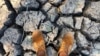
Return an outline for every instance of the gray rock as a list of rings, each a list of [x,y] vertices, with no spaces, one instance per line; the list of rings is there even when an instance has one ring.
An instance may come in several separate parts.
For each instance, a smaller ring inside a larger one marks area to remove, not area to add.
[[[51,22],[54,22],[58,15],[57,8],[56,7],[52,7],[47,13],[49,18]]]
[[[83,21],[83,17],[75,17],[75,22],[76,20],[75,27],[77,29],[81,29],[82,21]]]
[[[57,56],[57,52],[55,51],[53,47],[47,47],[47,55],[50,56]]]
[[[31,52],[28,52],[24,53],[24,56],[37,56],[33,53]]]
[[[76,2],[76,7],[74,13],[82,13],[83,12],[82,9],[84,8],[85,4],[85,0],[76,0],[77,4]]]
[[[59,47],[61,43],[59,42],[62,41],[58,39],[52,42],[54,43],[52,43],[56,48],[60,48]]]
[[[47,36],[47,32],[45,35],[43,32],[44,40],[45,44],[48,45],[49,43],[49,37]]]
[[[53,25],[50,21],[47,21],[43,23],[42,22],[39,29],[42,31],[48,32],[52,31]]]
[[[57,22],[58,25],[63,26],[67,26],[65,25],[72,27],[73,27],[73,18],[71,17],[60,17]]]
[[[74,39],[74,43],[70,52],[70,53],[76,49],[77,48],[76,41]]]
[[[51,4],[47,2],[47,3],[43,5],[42,9],[47,12],[51,7],[52,5]]]
[[[23,31],[21,29],[13,28],[13,27],[9,28],[4,32],[4,36],[0,40],[3,43],[3,47],[6,53],[8,53],[8,52],[13,53],[14,55],[21,55],[20,51],[21,52],[21,49],[17,48],[18,46],[17,45],[14,47],[13,45],[15,42],[16,44],[20,45],[22,41],[22,32],[21,31]],[[13,51],[15,51],[14,53]],[[15,47],[16,47],[16,48]],[[17,48],[17,49],[16,48]],[[16,53],[15,53],[16,52]]]
[[[49,2],[56,5],[61,4],[62,0],[49,0]]]
[[[97,20],[100,20],[100,15],[99,17],[100,13],[100,9],[99,11],[100,6],[97,5],[100,5],[100,1],[97,2],[91,2],[90,6],[85,10],[84,14],[88,16],[90,16]]]
[[[3,47],[6,53],[11,52],[12,53],[13,50],[15,50],[15,48],[13,46],[14,43],[18,44],[19,45],[21,44],[22,41],[22,29],[13,28],[13,27],[9,28],[4,32],[4,36],[0,40],[1,43],[3,43]],[[22,49],[19,50],[19,49],[16,49],[16,52],[18,52],[18,53],[16,53],[15,55],[19,55],[19,53],[22,54],[20,53],[21,51],[20,50]],[[17,47],[17,46],[14,46]],[[20,52],[19,51],[20,51]]]
[[[11,51],[10,52],[9,56],[19,56],[23,55],[22,52],[22,47],[19,45],[13,44],[13,50]]]
[[[67,14],[76,13],[82,12],[82,10],[84,6],[85,0],[65,0],[59,8],[61,13],[63,14]]]
[[[88,47],[89,44],[87,40],[84,35],[83,35],[79,32],[77,32],[77,36],[76,41],[77,42],[79,47]]]
[[[21,42],[22,36],[22,32],[21,31],[23,30],[15,28],[11,27],[12,28],[8,28],[4,33],[4,36],[2,37],[0,41],[4,44],[9,43],[10,44],[15,43],[20,44]]]
[[[92,49],[92,50],[89,56],[100,56],[100,50]]]
[[[31,35],[27,35],[21,45],[22,45],[23,49],[25,50],[29,49],[30,50],[34,50],[34,48],[32,46],[32,36]]]
[[[16,19],[16,24],[22,26],[23,26],[25,32],[26,31],[31,31],[34,32],[32,31],[38,29],[39,24],[42,22],[44,21],[42,20],[44,20],[46,16],[40,11],[27,11],[25,12],[24,12],[18,15]]]
[[[81,52],[85,55],[89,56],[90,52],[87,50],[81,50]]]
[[[21,4],[23,7],[27,7],[38,8],[39,7],[39,3],[35,0],[22,0],[21,3]]]
[[[94,43],[94,48],[100,50],[100,43],[99,42],[95,42],[97,43]]]
[[[84,17],[83,22],[82,28],[83,26],[82,30],[83,28],[83,30],[89,28],[89,27],[91,24],[91,20],[89,20],[89,18]]]
[[[41,4],[45,4],[48,0],[38,0]]]
[[[47,35],[49,36],[49,40],[52,41],[54,40],[58,33],[58,28],[56,27],[55,29],[54,26],[52,32],[48,33]]]
[[[39,3],[35,0],[18,0],[20,1],[16,0],[10,0],[12,5],[16,11],[20,10],[21,7],[28,7],[35,8],[35,9],[39,8]]]
[[[87,32],[85,33],[88,33],[89,36],[92,36],[89,38],[94,40],[98,38],[97,37],[99,36],[99,28],[98,27],[100,24],[89,20],[88,18],[84,18],[84,21],[83,26],[84,24],[83,31]]]

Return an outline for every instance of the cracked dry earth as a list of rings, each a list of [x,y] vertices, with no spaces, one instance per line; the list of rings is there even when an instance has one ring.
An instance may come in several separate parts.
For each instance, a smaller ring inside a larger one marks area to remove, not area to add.
[[[73,31],[74,39],[75,41],[69,56],[100,56],[100,1],[98,0],[0,0],[0,56],[36,56],[34,49],[31,44],[32,44],[32,40],[31,37],[32,37],[31,33],[35,31],[34,30],[38,29],[42,31],[45,37],[44,36],[47,52],[48,56],[56,56],[61,40],[60,36],[63,36],[65,32],[71,31],[72,33]]]

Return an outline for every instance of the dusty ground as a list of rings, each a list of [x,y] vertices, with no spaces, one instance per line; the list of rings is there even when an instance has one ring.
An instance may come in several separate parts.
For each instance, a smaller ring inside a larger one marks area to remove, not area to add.
[[[42,31],[45,37],[45,42],[47,50],[47,52],[48,56],[56,56],[57,52],[59,48],[59,44],[61,43],[61,39],[60,36],[63,36],[65,32],[71,31],[72,33],[73,31],[75,42],[74,40],[74,44],[69,56],[100,56],[100,5],[100,1],[98,0],[0,0],[0,56],[8,55],[6,54],[9,53],[8,56],[35,56],[34,48],[33,48],[31,44],[32,42],[31,37],[31,33],[35,31],[34,30],[38,29]]]

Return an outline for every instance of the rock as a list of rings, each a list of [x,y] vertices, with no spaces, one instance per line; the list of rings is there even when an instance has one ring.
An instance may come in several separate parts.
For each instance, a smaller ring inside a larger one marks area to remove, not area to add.
[[[0,39],[0,42],[3,43],[4,51],[5,49],[6,53],[11,51],[12,49],[13,51],[13,46],[12,45],[13,43],[20,44],[21,44],[22,40],[22,29],[19,29],[12,27],[10,28],[9,28],[4,32],[4,36]]]
[[[94,43],[94,48],[100,50],[100,43],[98,42],[96,43]]]
[[[39,7],[39,3],[35,0],[23,0],[19,3],[21,3],[22,7],[27,7],[38,8]]]
[[[94,40],[98,38],[97,37],[99,36],[99,28],[98,27],[100,24],[89,20],[88,18],[84,18],[84,21],[83,26],[84,24],[83,31],[84,31],[90,36],[92,36],[89,38]]]
[[[81,29],[82,26],[80,25],[82,25],[83,17],[75,17],[75,22],[76,20],[75,27],[77,29]]]
[[[57,48],[55,49],[58,49],[61,43],[61,40],[57,39],[58,40],[54,40],[52,44]]]
[[[33,30],[38,29],[40,23],[44,21],[42,20],[44,20],[46,16],[40,11],[25,11],[27,12],[23,12],[16,17],[16,24],[22,26],[23,26],[25,32],[26,31],[32,31],[33,33]]]
[[[20,2],[21,4],[21,0],[10,0],[11,3],[13,7],[17,12],[21,6]]]
[[[91,3],[86,10],[85,9],[84,15],[92,17],[96,20],[100,20],[100,15],[99,17],[100,13],[100,9],[99,11],[100,6],[97,5],[100,5],[100,1],[97,2],[91,2]]]
[[[89,56],[100,56],[100,50],[92,49],[92,50]]]
[[[52,31],[53,25],[50,21],[47,21],[43,23],[42,22],[39,29],[42,31],[47,32],[48,32]]]
[[[54,22],[58,16],[57,8],[56,7],[52,7],[47,13],[49,18],[51,22]]]
[[[77,36],[76,41],[79,47],[88,47],[89,44],[87,40],[84,35],[83,35],[79,32],[77,32]]]
[[[0,17],[1,15],[0,20],[0,29],[3,28],[4,25],[7,20],[9,20],[9,18],[8,18],[11,13],[11,11],[9,11],[4,1],[5,0],[0,0]]]
[[[52,5],[51,4],[47,2],[48,3],[44,4],[44,7],[43,5],[42,9],[47,12],[51,7]]]
[[[73,18],[71,17],[60,17],[57,22],[58,25],[63,26],[61,25],[65,26],[68,26],[73,27]]]
[[[18,0],[20,1],[16,0],[10,0],[11,3],[15,10],[17,11],[21,10],[19,9],[23,7],[28,7],[36,9],[39,8],[39,3],[35,0]]]
[[[50,56],[57,56],[57,52],[53,49],[55,48],[49,46],[48,48],[47,46],[47,55]]]
[[[61,13],[64,14],[69,14],[82,12],[82,10],[84,6],[85,0],[80,0],[82,1],[78,0],[65,0],[59,8]]]
[[[49,0],[49,2],[55,5],[61,4],[62,0]]]
[[[26,52],[25,51],[24,56],[36,56],[34,53],[30,52]]]
[[[76,5],[76,0],[65,0],[61,6],[60,5],[59,9],[62,14],[70,14],[74,12]]]
[[[45,4],[48,0],[38,0],[41,4]]]
[[[83,22],[82,28],[83,26],[82,30],[83,28],[83,30],[89,28],[89,27],[91,24],[91,20],[89,20],[89,18],[84,17]]]
[[[76,3],[77,1],[76,6],[74,13],[82,13],[83,11],[83,9],[85,5],[85,0],[77,0]]]
[[[90,52],[87,50],[81,50],[82,54],[87,55],[85,56],[89,56]]]
[[[27,35],[21,45],[22,45],[23,49],[26,50],[34,50],[34,48],[32,46],[32,36],[31,35]]]
[[[47,34],[49,37],[49,41],[54,41],[54,40],[56,37],[58,33],[58,28],[56,27],[55,29],[54,26],[52,31],[53,32],[51,32]]]
[[[74,43],[70,52],[70,53],[76,49],[77,48],[76,41],[74,39]]]
[[[22,56],[23,55],[22,51],[23,51],[21,46],[19,45],[13,44],[13,49],[10,53],[9,56]]]

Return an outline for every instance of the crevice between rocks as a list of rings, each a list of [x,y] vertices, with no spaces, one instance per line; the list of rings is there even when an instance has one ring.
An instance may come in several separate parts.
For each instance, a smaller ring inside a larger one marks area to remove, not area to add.
[[[17,14],[15,9],[13,7],[10,1],[11,0],[4,0],[6,5],[8,9],[8,10],[12,11]]]

